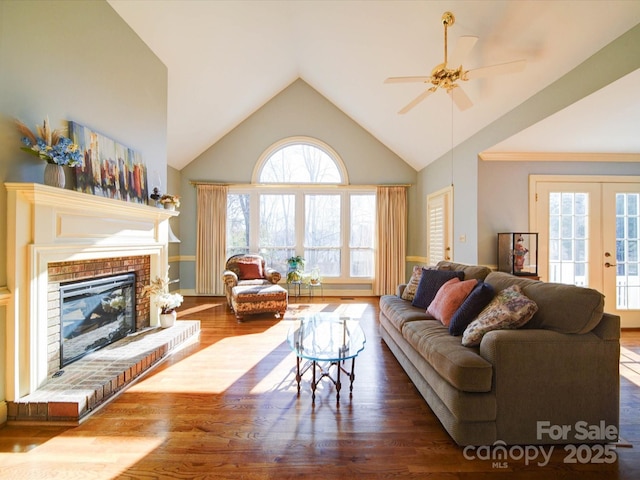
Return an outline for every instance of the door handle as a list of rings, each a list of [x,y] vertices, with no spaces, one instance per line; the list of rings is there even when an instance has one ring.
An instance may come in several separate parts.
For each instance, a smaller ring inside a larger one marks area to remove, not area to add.
[[[608,262],[607,261],[604,265],[606,269],[607,268],[618,266],[616,264],[612,264]]]

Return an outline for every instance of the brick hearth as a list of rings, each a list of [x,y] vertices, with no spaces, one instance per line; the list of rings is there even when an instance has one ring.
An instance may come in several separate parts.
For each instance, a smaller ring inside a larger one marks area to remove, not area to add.
[[[196,320],[177,321],[174,326],[165,329],[151,328],[130,336],[86,356],[63,369],[63,375],[51,377],[36,391],[13,402],[8,402],[8,422],[58,422],[76,424],[102,404],[111,399],[125,387],[133,382],[177,348],[196,338],[200,330],[200,322]]]

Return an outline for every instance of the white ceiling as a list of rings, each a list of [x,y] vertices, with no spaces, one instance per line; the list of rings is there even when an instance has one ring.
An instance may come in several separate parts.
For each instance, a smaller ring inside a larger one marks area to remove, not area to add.
[[[168,68],[168,164],[179,170],[298,78],[303,79],[418,171],[448,151],[453,143],[459,144],[569,71],[640,22],[640,0],[434,1],[292,1],[163,0],[157,1],[107,0]],[[612,102],[625,110],[625,125],[640,125],[640,94],[612,100],[607,95],[624,96],[619,87],[604,90],[499,145],[496,149],[517,151],[539,149],[541,144],[557,151],[611,151],[611,132],[616,132],[616,151],[640,153],[639,136],[619,128]],[[443,61],[443,30],[440,16],[449,9],[457,18],[449,33],[450,51],[460,35],[476,35],[480,39],[463,64],[466,69],[526,58],[525,72],[467,82],[463,87],[475,106],[463,112],[452,111],[450,97],[438,91],[404,116],[396,112],[425,89],[421,84],[382,84],[387,76],[429,75],[432,68]],[[637,91],[638,72],[618,82]],[[571,122],[573,135],[564,127],[561,140],[557,138],[558,122]],[[593,119],[591,106],[596,102],[601,115]]]

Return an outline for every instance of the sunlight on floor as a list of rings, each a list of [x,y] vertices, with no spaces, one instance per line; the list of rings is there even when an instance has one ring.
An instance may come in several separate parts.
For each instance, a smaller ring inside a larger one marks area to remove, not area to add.
[[[0,478],[37,478],[46,478],[45,472],[55,472],[62,478],[111,479],[116,478],[155,450],[164,442],[164,438],[156,436],[152,438],[144,437],[115,436],[97,437],[69,436],[63,434],[53,438],[24,455],[0,453]],[[108,446],[108,454],[101,453],[104,446]],[[92,467],[88,472],[84,466],[85,462]],[[100,464],[100,468],[95,467]]]
[[[286,337],[291,321],[304,315],[323,311],[336,313],[358,319],[362,317],[368,305],[364,303],[343,303],[339,304],[315,303],[313,304],[291,304],[283,319],[260,334],[239,335],[225,338],[199,352],[193,354],[137,384],[129,388],[131,392],[222,393],[244,377],[251,382],[255,375],[255,385],[249,387],[252,394],[284,390],[295,390],[295,356],[286,344]],[[257,367],[259,363],[283,345],[289,353],[266,373]],[[171,380],[178,375],[182,379],[192,377],[192,382],[175,382]]]
[[[620,370],[620,375],[640,387],[640,355],[624,347],[621,347]]]
[[[181,392],[222,393],[254,368],[264,358],[286,341],[286,336],[289,326],[288,321],[284,320],[269,328],[266,332],[259,334],[242,335],[225,338],[201,351],[189,356],[172,366],[158,373],[131,387],[130,390],[136,392]],[[181,387],[176,387],[176,383],[171,380],[176,374],[183,378],[194,377],[194,382],[180,382]]]
[[[177,317],[180,318],[195,314],[200,312],[218,307],[225,304],[221,302],[219,303],[204,304],[188,308],[183,308],[177,311]]]

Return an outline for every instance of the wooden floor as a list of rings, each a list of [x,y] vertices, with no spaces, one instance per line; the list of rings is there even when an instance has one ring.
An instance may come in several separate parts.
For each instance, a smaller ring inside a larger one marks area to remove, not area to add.
[[[201,320],[201,339],[173,354],[161,365],[77,427],[7,426],[0,430],[0,479],[292,479],[367,479],[400,478],[445,479],[640,478],[640,332],[623,332],[621,371],[621,437],[629,447],[615,449],[615,463],[565,463],[570,453],[556,446],[547,465],[539,466],[542,456],[530,461],[513,457],[497,464],[491,460],[473,459],[454,444],[379,336],[377,326],[377,298],[316,298],[314,303],[292,303],[284,320],[262,315],[238,324],[220,298],[187,298],[181,309],[181,318]],[[344,390],[338,407],[333,386],[330,382],[322,383],[312,406],[309,384],[303,384],[302,393],[297,397],[294,374],[295,360],[285,340],[290,320],[303,312],[340,310],[360,320],[368,339],[364,350],[357,359],[353,398]],[[582,450],[582,458],[594,452]]]

